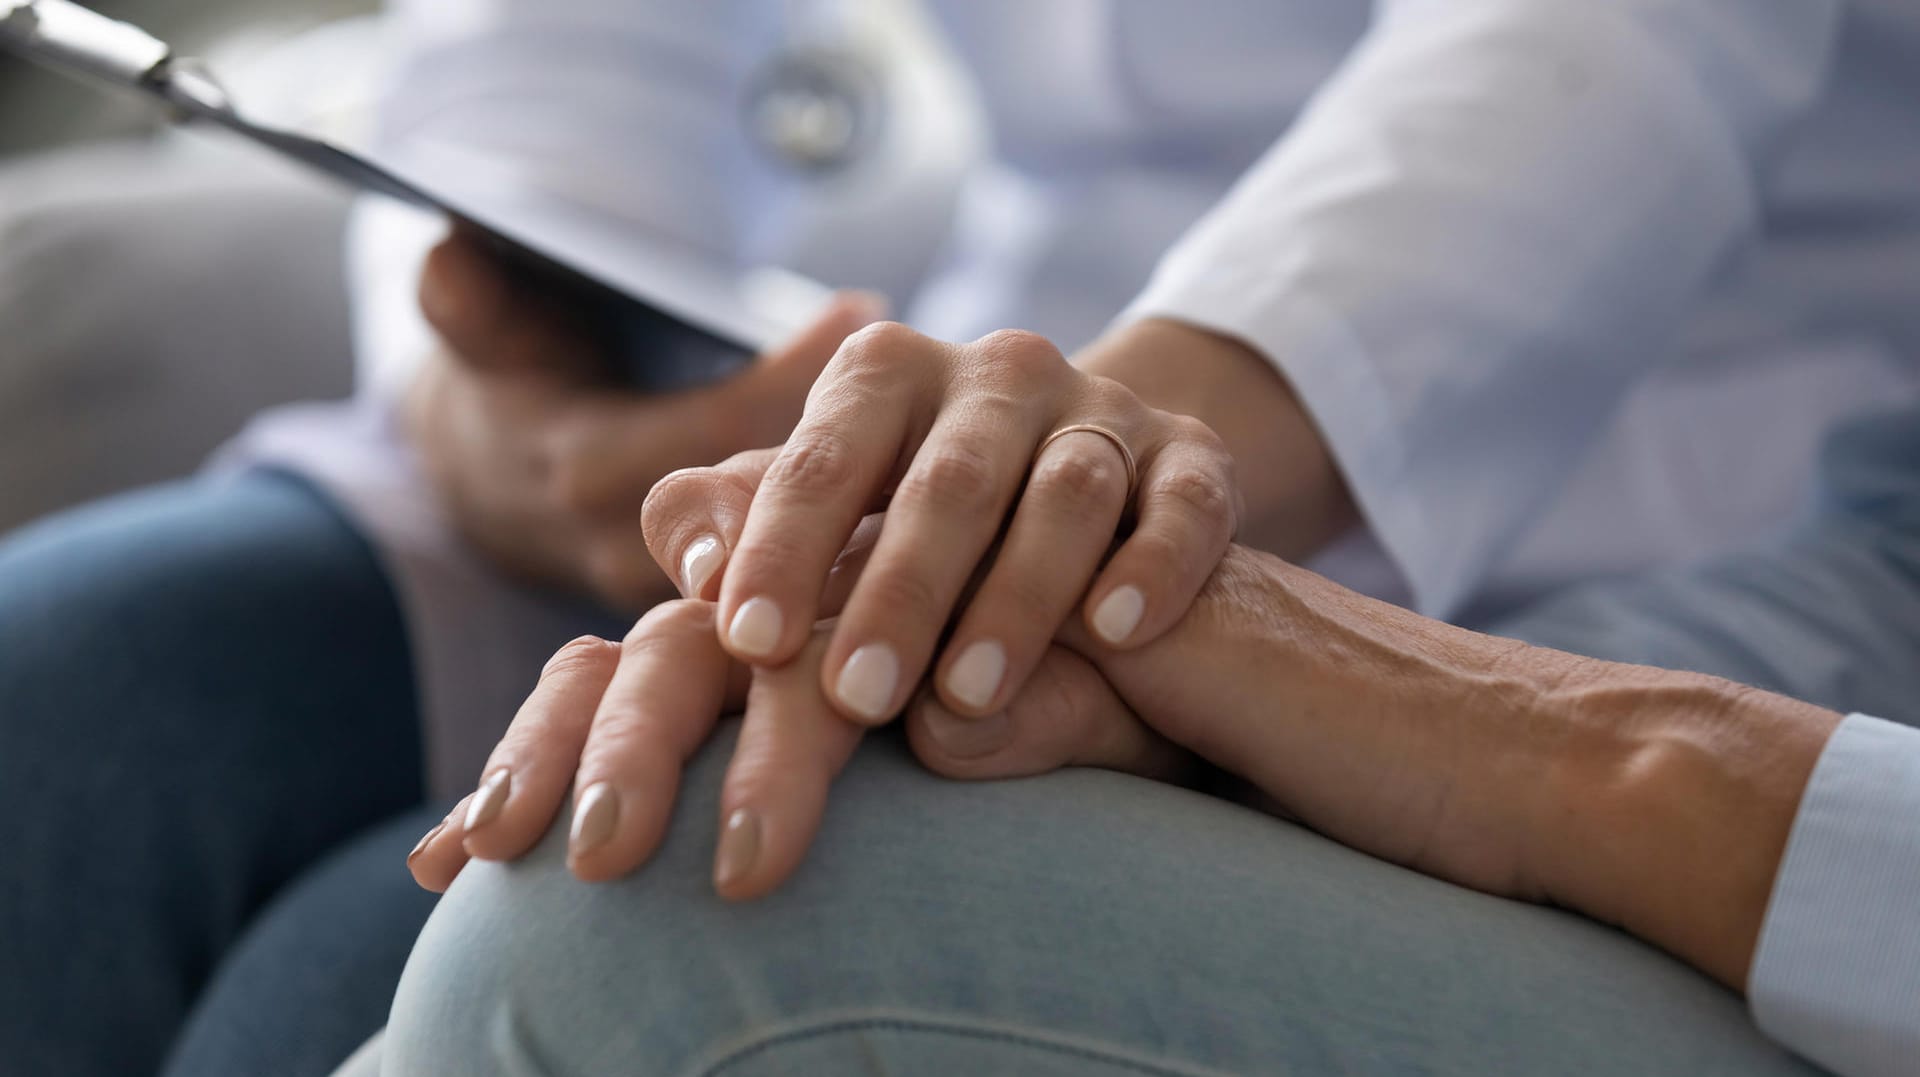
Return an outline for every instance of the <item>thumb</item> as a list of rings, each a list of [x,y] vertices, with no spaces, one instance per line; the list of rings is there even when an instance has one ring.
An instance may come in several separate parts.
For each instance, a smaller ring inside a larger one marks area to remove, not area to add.
[[[710,598],[717,595],[720,571],[744,527],[747,514],[762,478],[781,450],[776,447],[742,452],[715,466],[687,468],[666,475],[650,489],[641,511],[642,535],[657,565],[678,585],[684,598]]]
[[[1155,732],[1135,715],[1092,663],[1064,647],[1051,646],[1028,681],[1003,712],[979,718],[961,716],[944,707],[933,692],[924,690],[907,711],[906,726],[910,745],[925,767],[945,777],[972,780],[1011,778],[1047,773],[1067,766],[1094,766],[1168,782],[1183,782],[1198,771],[1193,757]]]

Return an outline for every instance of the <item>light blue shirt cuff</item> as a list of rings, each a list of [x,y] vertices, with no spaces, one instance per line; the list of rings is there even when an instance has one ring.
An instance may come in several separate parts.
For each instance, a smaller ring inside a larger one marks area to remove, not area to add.
[[[1754,1018],[1765,1032],[1805,1057],[1847,1077],[1910,1075],[1920,1063],[1920,730],[1855,713],[1838,726],[1818,762],[1802,800],[1774,886],[1750,978],[1749,995]]]

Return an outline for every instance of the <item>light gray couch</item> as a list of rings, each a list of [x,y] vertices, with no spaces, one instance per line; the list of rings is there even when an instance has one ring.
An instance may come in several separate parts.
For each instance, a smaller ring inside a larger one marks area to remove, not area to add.
[[[0,162],[0,531],[64,505],[189,472],[252,413],[277,401],[344,396],[352,378],[340,243],[347,201],[339,193],[253,155],[188,136],[95,144]]]

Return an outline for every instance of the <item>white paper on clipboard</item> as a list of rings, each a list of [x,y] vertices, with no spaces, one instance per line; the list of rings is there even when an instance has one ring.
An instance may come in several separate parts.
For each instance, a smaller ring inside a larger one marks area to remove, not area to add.
[[[221,129],[346,184],[450,217],[488,240],[518,277],[560,299],[588,337],[606,354],[619,382],[647,391],[668,391],[717,380],[744,366],[790,329],[748,303],[740,278],[693,261],[606,240],[604,231],[566,206],[515,179],[496,162],[460,158],[454,149],[434,149],[409,161],[404,170],[310,136],[250,122],[196,64],[176,57],[164,43],[140,30],[65,0],[0,0],[0,44],[57,69],[138,92],[162,104],[178,122]]]

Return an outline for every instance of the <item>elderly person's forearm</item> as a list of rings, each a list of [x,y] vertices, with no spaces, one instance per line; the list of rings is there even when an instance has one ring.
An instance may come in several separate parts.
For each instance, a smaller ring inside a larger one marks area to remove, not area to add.
[[[1538,816],[1538,842],[1530,854],[1553,901],[1610,922],[1662,947],[1738,990],[1744,991],[1774,880],[1799,803],[1821,750],[1842,716],[1812,705],[1696,674],[1596,663],[1567,683],[1544,685],[1539,700],[1542,718],[1568,729],[1573,739],[1545,776],[1549,785]]]
[[[1839,714],[1709,677],[1601,662],[1460,629],[1365,598],[1272,557],[1236,549],[1181,632],[1134,655],[1110,655],[1080,640],[1131,709],[1163,735],[1253,782],[1292,815],[1343,842],[1428,873],[1491,892],[1559,904],[1623,927],[1737,988],[1743,987],[1771,885],[1802,790]]]

